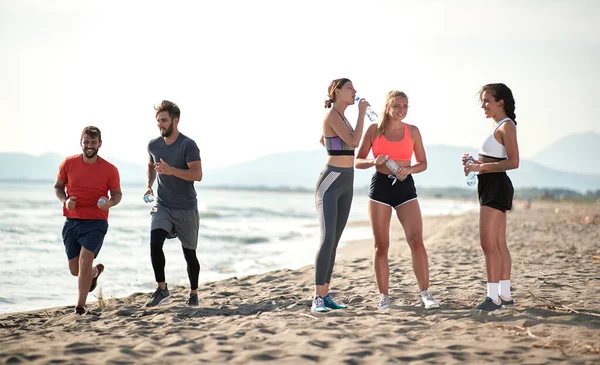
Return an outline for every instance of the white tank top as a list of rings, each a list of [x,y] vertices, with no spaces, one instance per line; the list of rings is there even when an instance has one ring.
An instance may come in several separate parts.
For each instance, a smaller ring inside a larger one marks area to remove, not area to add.
[[[500,143],[495,139],[494,134],[497,129],[506,121],[513,121],[509,118],[505,118],[498,123],[487,136],[481,146],[478,153],[483,156],[488,157],[499,159],[506,159],[507,157],[505,146]]]

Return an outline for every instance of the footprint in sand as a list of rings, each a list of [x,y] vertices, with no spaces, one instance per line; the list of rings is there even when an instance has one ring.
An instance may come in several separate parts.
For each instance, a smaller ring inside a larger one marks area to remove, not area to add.
[[[329,342],[327,341],[312,340],[307,343],[310,344],[310,345],[325,349],[329,347]]]
[[[83,343],[78,342],[67,345],[65,351],[65,355],[78,354],[86,354],[98,352],[104,352],[104,349],[96,347],[96,345],[92,343]]]

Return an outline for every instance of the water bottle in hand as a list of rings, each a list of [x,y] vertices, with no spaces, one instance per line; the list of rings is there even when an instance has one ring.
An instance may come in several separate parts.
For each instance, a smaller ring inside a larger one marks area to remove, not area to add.
[[[467,177],[466,182],[468,186],[473,186],[476,184],[477,178],[477,172],[473,171],[470,171]],[[469,165],[474,163],[473,159],[470,155],[467,159],[466,165]]]
[[[143,198],[146,203],[150,203],[154,201],[155,199],[154,195],[151,193],[144,195],[144,197]]]
[[[389,178],[393,179],[392,184],[393,186],[398,180],[396,176],[399,170],[399,166],[395,161],[391,159],[386,154],[385,159],[385,163],[388,168],[392,173],[392,175],[388,175]],[[399,180],[401,182],[405,180],[406,178]]]
[[[373,122],[377,120],[378,116],[371,108],[372,107],[367,107],[366,112],[367,117]],[[356,96],[355,101],[359,101],[361,97],[357,97]]]
[[[103,205],[106,203],[106,200],[102,197],[98,199],[98,204]]]

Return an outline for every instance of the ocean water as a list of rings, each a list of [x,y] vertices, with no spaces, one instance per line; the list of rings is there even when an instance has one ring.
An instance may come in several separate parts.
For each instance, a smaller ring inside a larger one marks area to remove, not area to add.
[[[197,187],[200,217],[200,233],[197,253],[201,266],[200,282],[204,282],[286,268],[295,269],[313,263],[318,244],[319,230],[313,194],[257,191],[236,191],[205,188],[198,182]],[[73,304],[76,299],[77,278],[70,275],[61,235],[64,220],[60,203],[54,195],[52,182],[0,182],[0,313],[20,311]],[[122,202],[110,211],[109,228],[101,251],[96,261],[104,264],[106,268],[99,282],[104,298],[121,297],[137,292],[152,292],[155,287],[149,252],[149,230],[151,205],[143,202],[144,186],[124,185]],[[166,277],[169,285],[188,285],[186,266],[179,241],[175,239],[165,241]],[[478,210],[477,202],[430,199],[419,199],[423,215],[458,214]],[[367,197],[355,194],[349,221],[367,221]],[[340,246],[351,240],[371,237],[370,227],[348,227],[344,232]],[[87,301],[95,301],[98,289],[90,294]]]

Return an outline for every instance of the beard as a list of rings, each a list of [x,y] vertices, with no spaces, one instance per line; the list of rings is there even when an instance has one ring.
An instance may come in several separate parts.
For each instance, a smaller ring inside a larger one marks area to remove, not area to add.
[[[173,123],[171,123],[171,125],[165,130],[162,129],[160,130],[162,138],[163,137],[168,137],[172,134],[173,130]]]
[[[98,149],[93,149],[92,151],[86,150],[88,149],[83,148],[83,152],[85,157],[89,159],[90,159],[96,156],[98,152]]]

